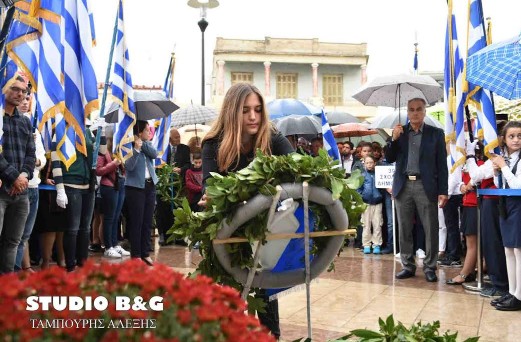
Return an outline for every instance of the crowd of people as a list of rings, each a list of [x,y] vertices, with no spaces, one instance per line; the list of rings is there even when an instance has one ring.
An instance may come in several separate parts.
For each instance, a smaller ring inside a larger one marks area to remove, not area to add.
[[[466,164],[450,173],[453,163],[447,150],[443,131],[424,123],[426,105],[424,99],[411,99],[408,105],[408,125],[397,125],[385,147],[376,142],[361,141],[356,147],[349,141],[337,143],[346,179],[357,169],[365,179],[358,190],[367,207],[361,219],[353,245],[365,254],[391,254],[398,246],[402,268],[395,278],[406,279],[416,275],[415,255],[422,257],[425,279],[429,282],[437,282],[436,267],[462,268],[460,273],[447,281],[447,285],[458,285],[474,280],[478,248],[482,248],[485,266],[491,285],[480,292],[483,296],[495,298],[492,303],[498,310],[521,310],[521,197],[484,196],[481,202],[482,215],[478,218],[476,188],[521,188],[521,169],[518,165],[521,146],[521,122],[500,123],[502,154],[486,156],[479,142],[467,142]],[[90,252],[101,252],[105,258],[138,258],[151,267],[155,263],[150,256],[154,224],[158,228],[160,245],[186,242],[170,238],[167,233],[173,223],[173,202],[163,200],[156,190],[158,179],[154,162],[158,154],[151,142],[151,127],[147,121],[138,121],[134,127],[133,154],[124,162],[113,156],[111,131],[99,125],[100,132],[85,131],[86,155],[78,153],[76,160],[67,168],[54,151],[47,159],[40,136],[31,123],[29,109],[30,93],[23,78],[18,78],[5,93],[3,150],[0,156],[0,274],[19,270],[33,273],[31,261],[44,269],[53,261],[70,271],[82,266]],[[281,155],[296,152],[317,155],[322,145],[322,138],[284,137],[270,122],[263,96],[255,86],[240,83],[231,87],[225,96],[220,115],[202,142],[198,140],[189,145],[181,144],[178,129],[171,128],[166,159],[181,180],[182,187],[172,191],[184,191],[194,212],[206,206],[204,185],[211,172],[223,174],[245,168],[253,159],[256,148],[268,154]],[[375,167],[391,164],[396,168],[392,189],[376,188]],[[271,301],[260,318],[275,336],[279,336],[277,301]],[[477,220],[481,220],[483,246],[477,246]],[[94,136],[99,133],[102,137],[99,152],[95,157]],[[266,294],[260,292],[258,296],[267,302]],[[129,240],[129,245],[122,246],[123,239]],[[396,217],[393,211],[392,200],[396,206]]]
[[[364,254],[384,254],[393,253],[393,235],[397,232],[398,254],[403,268],[395,275],[397,279],[407,279],[415,276],[417,266],[415,256],[421,258],[426,281],[435,283],[438,279],[436,273],[437,267],[462,268],[457,276],[446,281],[446,285],[459,285],[476,280],[476,264],[483,261],[486,277],[490,280],[481,290],[480,295],[494,299],[490,302],[496,309],[506,311],[521,310],[521,207],[519,197],[483,195],[479,204],[476,189],[521,189],[521,172],[518,167],[521,144],[521,123],[516,121],[499,121],[497,125],[501,155],[490,154],[488,159],[481,143],[475,140],[466,144],[466,162],[461,167],[455,166],[450,153],[450,145],[446,144],[443,131],[424,123],[426,102],[422,99],[410,99],[408,106],[408,124],[394,127],[392,135],[384,148],[378,143],[361,141],[356,148],[349,142],[337,143],[341,156],[341,164],[346,171],[346,178],[355,170],[361,170],[365,180],[359,191],[367,207],[361,218],[362,224],[358,229],[354,247],[362,250]],[[377,189],[375,178],[375,166],[395,164],[393,188]],[[478,219],[481,227],[481,246],[477,246]],[[483,260],[478,260],[478,247],[482,250]],[[396,206],[396,217],[392,210],[392,199]],[[478,204],[482,214],[478,218]],[[395,233],[393,222],[398,228]]]

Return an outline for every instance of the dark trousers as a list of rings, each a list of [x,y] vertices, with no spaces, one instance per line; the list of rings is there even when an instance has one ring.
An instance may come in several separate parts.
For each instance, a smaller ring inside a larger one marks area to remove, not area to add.
[[[460,260],[462,252],[462,248],[460,232],[459,226],[460,222],[460,212],[462,209],[462,195],[452,195],[446,204],[443,209],[447,231],[447,241],[445,253],[446,258],[453,261]]]
[[[157,196],[156,218],[156,222],[159,234],[166,240],[167,240],[169,236],[166,232],[173,226],[174,222],[173,207],[172,203],[163,201],[161,200],[160,196]]]
[[[82,266],[88,255],[88,251],[90,231],[90,226],[94,208],[95,192],[88,189],[78,189],[65,186],[65,191],[68,199],[68,203],[65,212],[67,223],[63,239],[66,267],[68,271],[72,271],[76,265]]]
[[[480,222],[481,226],[481,243],[483,254],[487,267],[487,271],[492,282],[495,288],[502,291],[508,291],[508,280],[505,256],[499,222],[498,199],[492,199],[484,198],[481,202]]]
[[[131,257],[140,258],[145,258],[149,256],[152,223],[155,205],[156,195],[155,183],[146,181],[144,189],[127,186],[126,189],[126,202],[128,210],[128,219],[127,226],[129,238],[131,246]]]
[[[394,237],[393,222],[394,218],[392,204],[392,198],[390,194],[386,191],[384,191],[384,199],[385,215],[384,220],[387,227],[387,239],[386,246],[392,248],[393,246],[393,235]]]
[[[433,271],[437,269],[437,262],[439,243],[438,244],[439,237],[438,208],[437,199],[428,198],[425,192],[421,181],[407,181],[401,191],[395,199],[399,228],[400,255],[403,268],[414,273],[416,270],[413,234],[414,226],[413,221],[416,210],[422,222],[425,234],[425,250],[426,256],[423,262],[423,266],[424,272],[429,271]]]
[[[106,249],[117,246],[118,237],[119,219],[125,196],[125,187],[122,185],[118,191],[113,187],[101,185],[100,189],[101,195],[101,200],[103,216],[103,234],[105,247]]]
[[[278,339],[280,336],[279,309],[278,311],[278,300],[276,299],[269,302],[268,296],[265,290],[261,289],[258,294],[254,296],[262,299],[266,305],[265,308],[265,313],[258,312],[258,317],[261,324],[268,328],[273,335]]]
[[[413,233],[414,241],[413,248],[415,252],[419,249],[426,250],[426,240],[425,231],[420,217],[418,213],[416,211],[415,216],[414,230]]]
[[[14,271],[17,249],[20,243],[24,230],[26,220],[29,213],[29,199],[27,193],[15,196],[9,196],[3,189],[0,193],[0,274],[8,273]]]

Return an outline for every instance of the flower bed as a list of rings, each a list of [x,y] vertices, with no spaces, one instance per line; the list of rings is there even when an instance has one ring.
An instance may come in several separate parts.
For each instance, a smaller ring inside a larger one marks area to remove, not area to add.
[[[113,264],[87,262],[85,266],[72,273],[67,273],[62,269],[55,267],[31,274],[9,274],[0,276],[0,340],[25,341],[113,341],[121,340],[138,341],[275,341],[255,317],[245,314],[246,304],[240,297],[237,291],[229,287],[213,284],[211,279],[204,276],[188,279],[168,266],[157,264],[152,268],[137,260],[131,260],[123,263]],[[36,311],[28,311],[28,296],[77,296],[83,299],[104,297],[108,299],[108,308],[99,311],[95,309],[74,311],[69,308],[59,311],[51,307],[49,311],[44,311],[41,304]],[[153,311],[149,305],[148,311],[136,310],[118,311],[115,302],[115,296],[126,296],[133,299],[140,295],[144,302],[149,302],[152,297],[157,296],[162,297],[162,310]],[[135,326],[129,328],[128,322]],[[55,325],[49,328],[49,322]]]

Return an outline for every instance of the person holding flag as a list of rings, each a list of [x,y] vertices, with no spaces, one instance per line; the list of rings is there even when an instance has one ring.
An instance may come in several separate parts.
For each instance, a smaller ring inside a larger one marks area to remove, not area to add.
[[[483,287],[480,293],[481,296],[490,298],[501,297],[508,291],[507,267],[499,224],[498,198],[494,196],[484,196],[481,202],[481,240],[487,242],[481,246],[487,269],[492,285]],[[484,153],[488,158],[493,150],[499,155],[499,141],[497,132],[501,131],[498,126],[505,126],[506,122],[497,122],[492,94],[489,90],[484,89],[469,82],[463,84],[468,90],[467,104],[473,104],[477,111],[476,137],[481,140],[484,146]],[[490,44],[491,37],[485,29],[484,16],[481,0],[469,0],[467,31],[468,35],[467,48],[469,57],[473,55]],[[491,160],[478,168],[473,158],[476,141],[467,141],[467,166],[476,174],[472,177],[481,181],[481,187],[495,187],[488,181],[493,175],[493,170]]]

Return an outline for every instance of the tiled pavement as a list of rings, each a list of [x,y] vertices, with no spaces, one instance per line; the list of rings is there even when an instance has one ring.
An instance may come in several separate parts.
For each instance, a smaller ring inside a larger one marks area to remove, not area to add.
[[[323,274],[311,284],[311,316],[314,341],[324,341],[345,335],[352,329],[365,328],[378,329],[378,317],[384,318],[391,314],[407,326],[417,321],[428,322],[439,320],[441,324],[441,333],[447,330],[458,331],[459,340],[472,336],[481,336],[480,341],[519,341],[521,329],[521,311],[513,312],[499,312],[489,305],[490,300],[466,291],[460,286],[445,286],[445,280],[457,274],[459,269],[438,269],[439,283],[427,283],[419,266],[416,277],[404,280],[395,280],[394,273],[401,268],[399,262],[390,255],[366,255],[348,246],[335,261],[335,271]],[[303,290],[290,293],[279,300],[279,310],[282,334],[281,339],[288,342],[307,335],[306,300],[306,292]],[[157,247],[153,259],[169,265],[184,273],[194,270],[200,258],[197,251],[190,252],[187,248],[179,246]],[[92,257],[101,259],[98,254]]]

